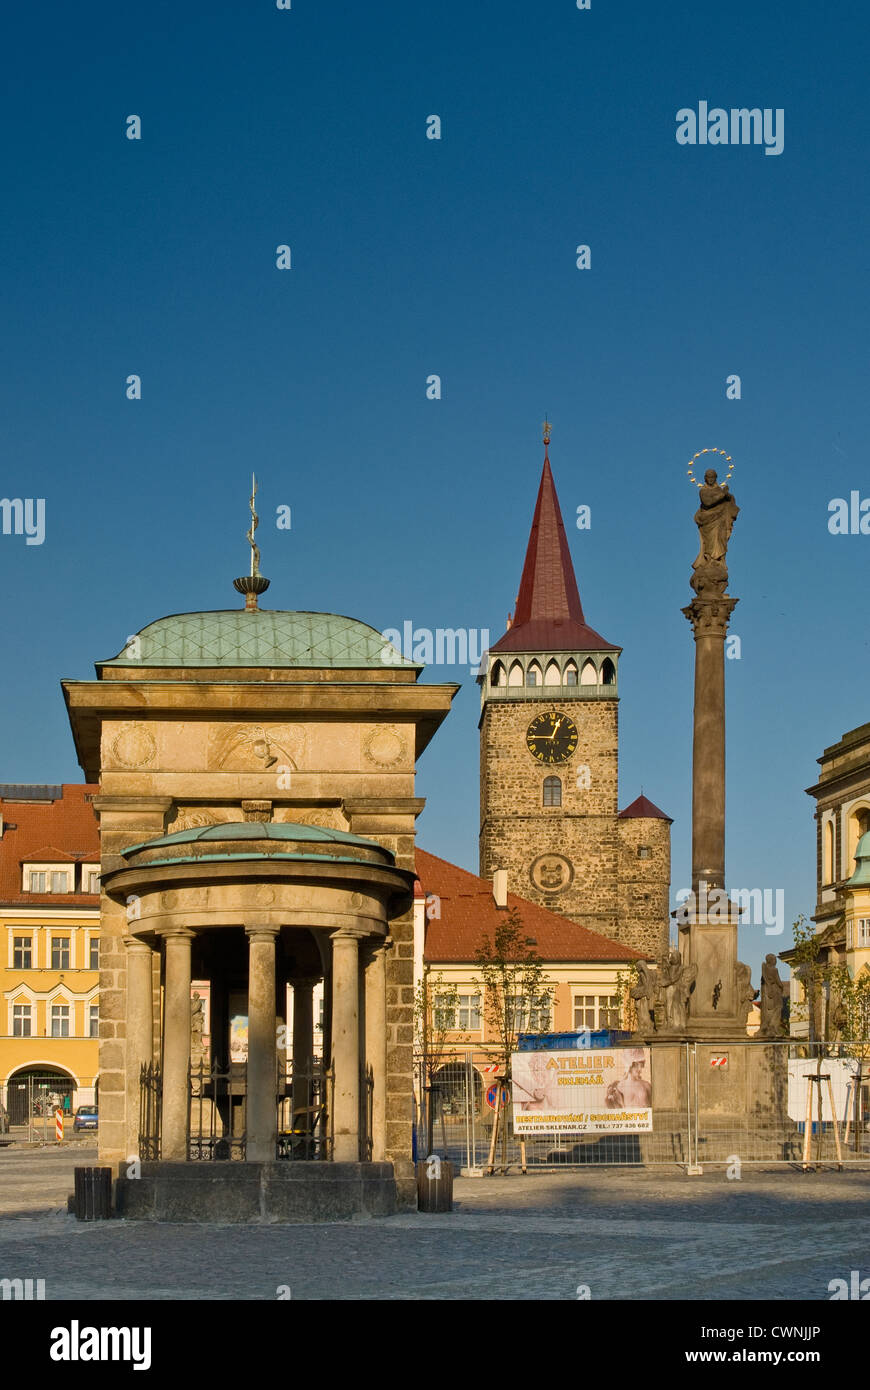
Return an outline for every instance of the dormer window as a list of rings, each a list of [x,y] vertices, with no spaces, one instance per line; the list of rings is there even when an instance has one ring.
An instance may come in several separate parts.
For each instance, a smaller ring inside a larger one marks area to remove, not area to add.
[[[74,892],[74,869],[70,866],[58,867],[50,865],[42,865],[38,867],[25,866],[23,878],[24,882],[24,891],[36,894],[64,894]]]

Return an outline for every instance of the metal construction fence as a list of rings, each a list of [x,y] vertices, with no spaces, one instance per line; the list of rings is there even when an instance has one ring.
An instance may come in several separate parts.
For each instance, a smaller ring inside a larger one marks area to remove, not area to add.
[[[516,1135],[513,1089],[491,1054],[481,1049],[455,1054],[427,1074],[418,1066],[417,1149],[446,1155],[461,1170],[489,1172],[520,1168],[528,1172],[594,1166],[630,1166],[679,1165],[692,1172],[706,1164],[823,1165],[870,1167],[870,1046],[863,1044],[830,1045],[749,1039],[723,1043],[664,1041],[648,1043],[651,1075],[651,1127],[643,1132],[584,1132]],[[637,1044],[623,1043],[612,1049],[619,1075],[620,1052],[637,1054]],[[502,1106],[494,1146],[493,1135],[497,1107]],[[631,1060],[624,1055],[625,1073]]]
[[[98,1077],[78,1077],[36,1065],[21,1069],[0,1085],[0,1138],[43,1144],[56,1142],[56,1116],[59,1111],[63,1117],[65,1139],[73,1136],[76,1111],[88,1107],[96,1110],[98,1095]],[[96,1127],[91,1119],[88,1128]]]

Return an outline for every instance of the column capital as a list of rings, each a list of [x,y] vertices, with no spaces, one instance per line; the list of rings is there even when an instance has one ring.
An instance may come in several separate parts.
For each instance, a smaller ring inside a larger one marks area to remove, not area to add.
[[[153,954],[153,949],[148,942],[139,937],[133,936],[123,936],[122,941],[128,952],[133,953],[138,950],[141,953]]]
[[[164,940],[179,939],[187,939],[192,941],[198,933],[188,928],[171,926],[156,929],[156,934]]]
[[[725,638],[731,615],[740,599],[724,595],[710,600],[694,598],[690,604],[681,610],[686,618],[692,623],[696,640],[700,637],[711,636]]]
[[[332,931],[330,939],[334,945],[339,944],[358,943],[370,934],[361,928],[351,928],[343,927]]]
[[[244,927],[246,936],[250,939],[276,939],[279,933],[280,927],[267,924],[256,924]]]

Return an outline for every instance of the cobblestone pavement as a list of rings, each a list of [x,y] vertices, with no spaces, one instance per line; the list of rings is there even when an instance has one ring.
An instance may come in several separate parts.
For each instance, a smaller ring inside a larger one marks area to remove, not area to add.
[[[0,1149],[0,1278],[45,1278],[47,1299],[221,1299],[275,1300],[279,1286],[290,1286],[292,1299],[576,1299],[578,1286],[587,1284],[592,1299],[713,1300],[828,1300],[828,1282],[857,1270],[870,1277],[870,1172],[747,1171],[741,1181],[728,1181],[721,1167],[690,1179],[677,1169],[583,1171],[579,1173],[456,1179],[456,1212],[442,1215],[409,1214],[383,1220],[321,1225],[249,1226],[154,1225],[116,1221],[86,1225],[65,1214],[74,1164],[95,1162],[94,1150],[83,1147],[73,1151]]]

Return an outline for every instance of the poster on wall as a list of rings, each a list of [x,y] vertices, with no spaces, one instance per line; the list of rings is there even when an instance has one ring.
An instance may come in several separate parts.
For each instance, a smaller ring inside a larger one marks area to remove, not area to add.
[[[514,1132],[517,1136],[598,1133],[639,1133],[652,1131],[652,1098],[650,1048],[637,1047],[563,1052],[523,1052],[512,1055],[512,1072]]]

